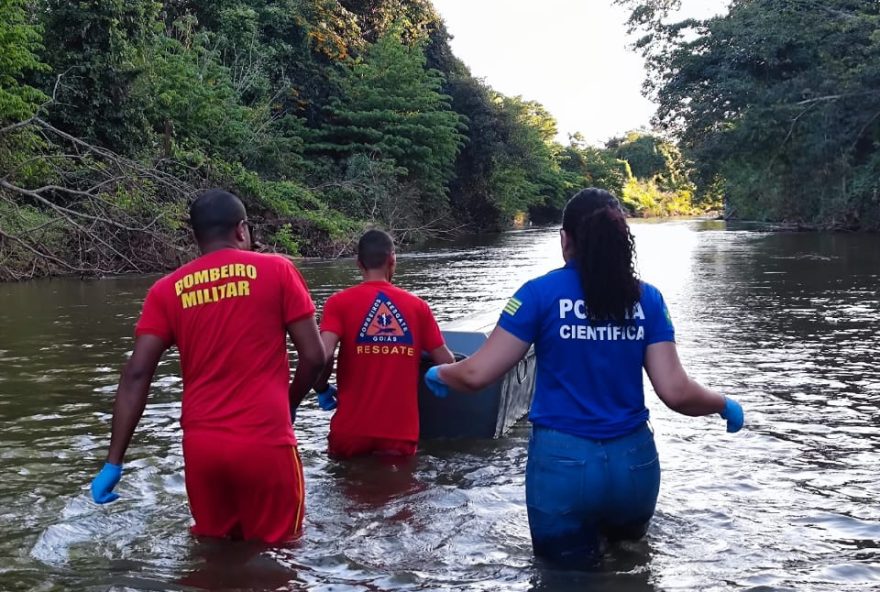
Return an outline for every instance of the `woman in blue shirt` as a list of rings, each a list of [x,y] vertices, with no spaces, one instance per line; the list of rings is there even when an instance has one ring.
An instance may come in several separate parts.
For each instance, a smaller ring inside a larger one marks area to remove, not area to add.
[[[618,200],[605,190],[585,188],[569,201],[564,211],[561,241],[565,266],[525,283],[507,303],[492,334],[476,354],[456,364],[435,366],[426,375],[427,385],[440,397],[452,390],[477,391],[502,377],[534,344],[537,362],[536,386],[529,418],[533,425],[526,471],[526,498],[530,528],[535,554],[558,562],[579,563],[597,558],[601,540],[639,539],[646,533],[659,493],[660,467],[644,397],[641,371],[644,366],[658,396],[670,408],[685,415],[698,416],[720,413],[732,433],[743,425],[743,411],[738,403],[704,387],[688,377],[679,360],[674,339],[674,329],[662,295],[654,286],[638,280],[634,267],[634,241]]]

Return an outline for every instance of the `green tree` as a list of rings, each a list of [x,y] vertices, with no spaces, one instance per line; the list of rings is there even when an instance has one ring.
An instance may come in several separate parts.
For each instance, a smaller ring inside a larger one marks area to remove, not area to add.
[[[453,173],[456,156],[461,146],[464,126],[461,117],[450,108],[450,98],[440,92],[442,80],[438,72],[426,68],[426,60],[420,45],[405,45],[396,31],[383,37],[367,50],[363,61],[354,65],[347,73],[344,87],[345,93],[327,108],[327,123],[318,130],[312,144],[306,147],[314,154],[329,155],[338,162],[344,162],[353,155],[364,154],[394,163],[403,179],[416,185],[423,196],[420,204],[413,204],[414,208],[423,207],[424,211],[438,213],[447,209],[446,183]]]
[[[40,27],[29,22],[25,0],[0,0],[0,123],[26,119],[33,114],[36,108],[47,99],[46,95],[23,81],[25,74],[31,72],[44,71],[48,68],[37,57],[42,48]]]
[[[335,0],[186,0],[181,2],[166,3],[166,26],[170,31],[180,21],[193,22],[194,32],[207,36],[206,47],[210,47],[221,64],[228,69],[233,86],[244,104],[271,103],[274,112],[305,117],[312,125],[320,122],[322,105],[341,92],[336,71],[338,65],[348,60],[365,45],[355,17]]]
[[[880,3],[851,0],[733,0],[727,14],[701,22],[691,21],[667,23],[664,17],[665,2],[625,1],[633,9],[631,23],[647,32],[638,43],[648,58],[651,75],[646,86],[659,103],[657,123],[678,138],[688,158],[695,163],[701,189],[721,184],[730,214],[742,217],[817,223],[830,226],[880,228],[880,202],[876,198],[880,185],[877,175],[880,147]]]
[[[508,226],[514,215],[527,211],[536,221],[549,221],[557,219],[568,192],[564,175],[559,166],[559,158],[562,148],[555,139],[557,133],[556,122],[542,105],[519,98],[505,97],[471,74],[465,65],[453,54],[449,45],[450,36],[440,21],[430,27],[426,52],[429,65],[444,73],[443,92],[451,96],[453,109],[465,117],[468,125],[465,144],[456,161],[454,178],[450,181],[450,194],[457,220],[478,229],[498,230]]]
[[[561,147],[555,140],[557,129],[555,120],[540,103],[524,100],[520,97],[507,97],[496,93],[494,100],[498,112],[500,148],[494,157],[490,183],[492,199],[501,213],[509,217],[514,213],[544,206],[561,209],[564,199],[563,180],[558,160]]]
[[[634,176],[641,179],[652,179],[667,172],[668,166],[667,154],[664,153],[664,143],[661,139],[649,134],[637,132],[631,132],[620,138],[615,138],[607,142],[606,146],[617,158],[628,162]]]
[[[158,17],[161,4],[150,0],[83,0],[76,2],[65,0],[43,0],[41,7],[45,28],[46,57],[54,72],[62,76],[56,103],[51,110],[52,121],[69,132],[124,154],[133,155],[152,145],[152,135],[145,113],[148,107],[148,98],[137,94],[133,90],[143,70],[145,58],[161,27]]]
[[[206,35],[195,34],[190,30],[188,20],[179,20],[174,25],[178,38],[163,36],[150,48],[150,54],[146,60],[138,91],[148,105],[146,114],[156,134],[167,134],[185,149],[198,149],[208,153],[218,153],[227,156],[241,145],[247,135],[247,110],[239,104],[239,98],[233,87],[228,71],[217,62],[215,53],[208,49]]]
[[[627,162],[618,158],[610,151],[586,145],[582,142],[573,139],[560,156],[561,169],[566,173],[571,188],[578,189],[591,186],[605,189],[618,196],[622,194],[623,188],[632,177],[632,173]]]
[[[450,203],[457,223],[467,225],[475,229],[499,230],[508,223],[495,202],[490,181],[497,154],[503,151],[501,123],[498,107],[493,100],[494,92],[485,82],[474,77],[462,61],[454,55],[449,44],[451,38],[441,20],[429,30],[429,38],[425,49],[428,66],[443,73],[443,93],[450,96],[452,108],[464,117],[467,124],[464,144],[456,159],[455,172],[449,184]]]
[[[693,190],[686,161],[675,144],[652,133],[633,131],[620,138],[615,138],[606,143],[606,147],[615,157],[628,163],[633,176],[640,180],[654,182],[657,186],[666,191]]]
[[[135,92],[142,96],[147,106],[146,115],[155,133],[163,138],[163,151],[167,157],[176,151],[218,156],[229,161],[240,161],[253,170],[277,178],[301,172],[303,124],[277,107],[266,97],[246,101],[236,87],[232,70],[221,64],[219,52],[211,47],[210,35],[195,28],[194,16],[179,18],[168,32],[174,36],[160,36],[151,48]]]
[[[388,32],[396,29],[405,43],[419,42],[424,40],[431,30],[439,24],[440,18],[429,0],[339,0],[339,4],[355,17],[363,39],[369,43],[374,43]]]

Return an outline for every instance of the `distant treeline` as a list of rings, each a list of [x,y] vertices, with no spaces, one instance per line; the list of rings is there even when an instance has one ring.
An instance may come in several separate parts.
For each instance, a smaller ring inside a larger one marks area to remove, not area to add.
[[[525,212],[538,222],[556,219],[565,200],[580,187],[598,185],[617,192],[636,215],[691,213],[712,204],[718,192],[702,191],[690,181],[690,166],[671,142],[634,132],[599,149],[574,136],[567,145],[558,144],[556,122],[539,103],[502,95],[477,78],[451,52],[446,28],[428,0],[78,0],[0,0],[0,280],[61,273],[98,274],[165,269],[192,255],[185,224],[187,203],[200,188],[223,185],[245,198],[261,241],[269,247],[299,255],[334,255],[350,251],[353,238],[368,224],[389,228],[402,242],[446,234],[503,229]]]
[[[812,227],[880,230],[880,2],[861,0],[732,0],[725,15],[703,21],[669,19],[670,10],[678,7],[678,0],[615,0],[631,10],[630,28],[643,34],[637,45],[648,59],[650,75],[645,88],[660,104],[655,123],[677,141],[683,153],[694,165],[694,181],[699,189],[712,188],[724,195],[728,217],[791,222]]]

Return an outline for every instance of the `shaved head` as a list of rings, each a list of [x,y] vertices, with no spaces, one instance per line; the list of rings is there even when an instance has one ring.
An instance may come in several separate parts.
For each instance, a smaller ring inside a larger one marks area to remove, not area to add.
[[[241,222],[247,219],[246,210],[241,200],[235,195],[227,191],[219,189],[212,189],[200,194],[190,207],[190,222],[197,241],[201,244],[211,241],[227,238],[236,226]]]

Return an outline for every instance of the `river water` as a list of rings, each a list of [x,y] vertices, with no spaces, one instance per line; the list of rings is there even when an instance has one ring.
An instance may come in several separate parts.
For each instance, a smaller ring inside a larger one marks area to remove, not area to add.
[[[667,411],[649,390],[648,397],[664,472],[658,510],[646,539],[610,549],[600,569],[588,573],[556,571],[532,558],[524,500],[524,471],[529,425],[523,421],[500,440],[427,442],[411,465],[388,466],[370,460],[344,465],[327,460],[324,451],[329,417],[311,402],[300,413],[297,428],[306,473],[308,510],[304,538],[289,547],[269,550],[246,544],[194,541],[189,535],[178,419],[181,389],[176,355],[168,355],[159,368],[149,404],[128,455],[119,501],[103,508],[90,503],[87,487],[108,446],[110,410],[119,368],[131,346],[131,329],[151,278],[121,278],[98,281],[54,280],[0,286],[0,590],[624,590],[880,590],[880,237],[864,235],[771,233],[729,228],[717,221],[635,222],[640,274],[663,290],[677,328],[681,356],[693,377],[741,400],[746,410],[746,428],[737,435],[726,434],[720,418],[686,418]],[[558,233],[552,228],[509,233],[401,257],[397,282],[429,300],[441,322],[500,307],[524,280],[560,264]],[[317,303],[357,279],[352,260],[302,264]]]

